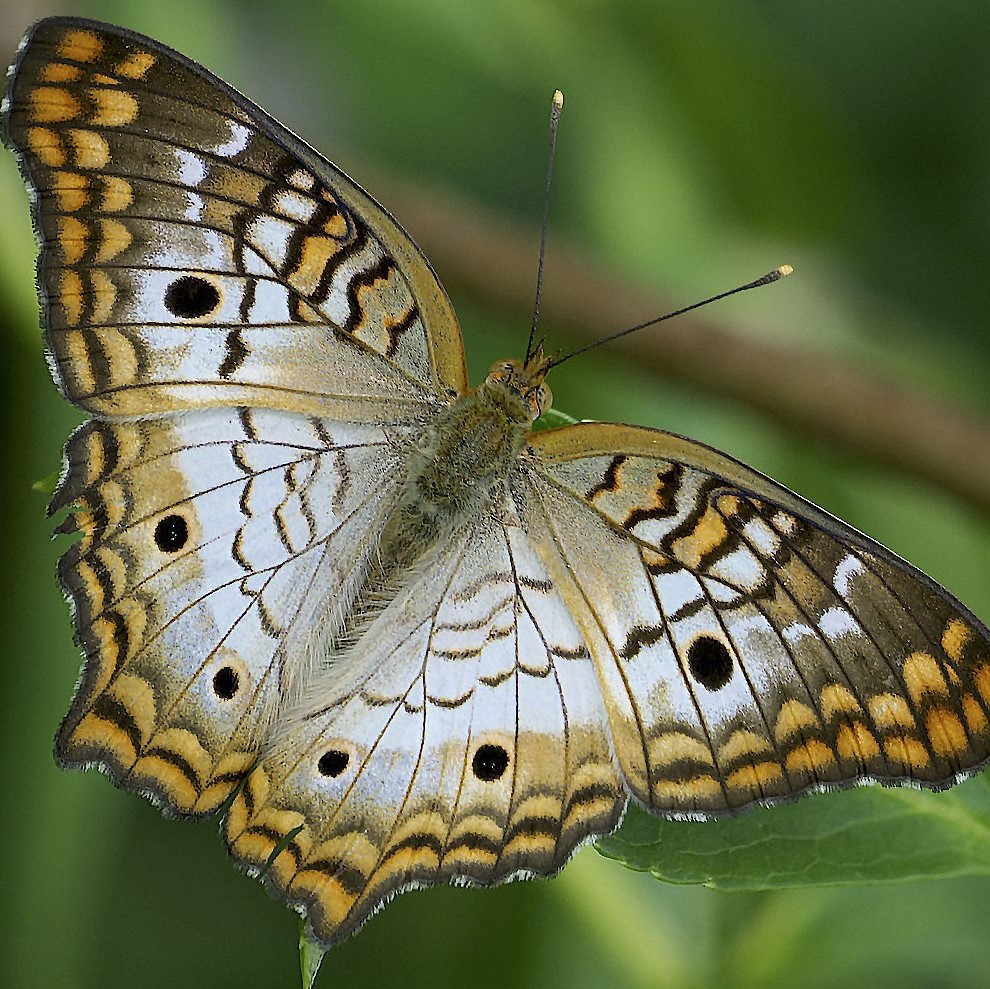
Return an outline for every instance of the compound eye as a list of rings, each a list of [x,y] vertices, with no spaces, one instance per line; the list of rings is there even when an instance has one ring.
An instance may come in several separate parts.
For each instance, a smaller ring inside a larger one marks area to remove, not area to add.
[[[552,406],[552,393],[547,385],[542,384],[527,396],[535,418],[539,418],[543,414]]]

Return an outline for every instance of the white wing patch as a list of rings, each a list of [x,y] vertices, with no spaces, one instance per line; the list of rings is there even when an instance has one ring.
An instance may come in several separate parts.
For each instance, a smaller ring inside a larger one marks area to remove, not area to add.
[[[548,873],[559,868],[583,838],[614,828],[626,803],[611,759],[605,712],[595,670],[580,635],[533,547],[519,528],[489,519],[456,535],[418,569],[351,650],[334,659],[327,677],[314,681],[309,704],[294,715],[232,809],[226,828],[235,855],[257,865],[274,829],[284,833],[301,826],[267,875],[279,894],[304,906],[322,941],[335,941],[357,927],[387,894],[420,882],[464,880],[488,884],[522,873]]]
[[[232,158],[242,151],[246,149],[253,132],[251,129],[235,121],[229,121],[230,138],[221,144],[215,146],[211,149],[213,153],[225,158]]]
[[[537,434],[531,439],[532,458],[517,483],[531,533],[547,533],[539,542],[547,567],[574,615],[596,661],[624,780],[637,797],[657,812],[699,817],[864,779],[954,781],[959,763],[978,765],[989,721],[990,686],[980,686],[986,665],[975,645],[978,623],[948,594],[871,541],[734,461],[675,437],[635,428],[590,424]],[[645,453],[583,454],[579,437],[587,437],[587,449],[641,447]],[[895,694],[901,698],[895,718],[887,699]]]
[[[85,535],[62,560],[62,580],[76,604],[81,637],[90,654],[79,693],[58,737],[62,762],[100,761],[121,784],[151,790],[172,807],[189,813],[210,810],[231,789],[212,785],[228,752],[237,751],[242,770],[280,709],[297,694],[319,652],[361,580],[392,490],[382,479],[395,457],[394,448],[378,427],[321,422],[285,413],[214,410],[131,424],[90,423],[80,429],[66,452],[70,469],[52,504],[56,508],[75,502],[83,507],[68,520]],[[153,751],[159,764],[165,751],[184,754],[175,771],[157,778],[148,761]],[[116,725],[122,738],[108,754],[91,745],[97,734],[107,737],[107,725]],[[120,643],[114,651],[98,650],[108,629],[114,629]]]

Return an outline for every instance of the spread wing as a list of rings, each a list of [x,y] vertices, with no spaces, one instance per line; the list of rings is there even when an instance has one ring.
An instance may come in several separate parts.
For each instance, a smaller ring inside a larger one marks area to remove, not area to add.
[[[470,524],[427,560],[350,650],[339,656],[329,674],[314,683],[309,700],[289,722],[234,801],[224,826],[233,855],[255,873],[272,863],[264,878],[275,894],[307,912],[314,935],[326,946],[350,934],[393,893],[418,885],[442,882],[495,883],[515,876],[556,872],[585,837],[614,829],[627,801],[612,760],[606,713],[595,669],[578,629],[518,520],[491,517]]]
[[[56,753],[62,765],[101,765],[121,787],[147,792],[173,813],[210,813],[226,799],[251,764],[276,715],[300,691],[344,615],[361,580],[395,487],[387,481],[396,452],[380,427],[323,421],[271,410],[213,410],[119,423],[94,420],[80,427],[66,448],[68,469],[51,507],[73,507],[63,529],[83,534],[60,561],[60,579],[72,602],[85,664],[73,703],[56,739]]]
[[[990,753],[990,633],[972,613],[933,581],[883,547],[751,469],[697,443],[656,431],[619,425],[585,424],[534,434],[519,489],[528,530],[595,659],[619,765],[631,794],[656,813],[705,817],[863,779],[943,787],[984,766]]]
[[[324,417],[389,421],[397,411],[463,391],[466,383],[461,337],[451,306],[427,262],[398,223],[347,177],[252,103],[201,67],[153,40],[96,22],[57,17],[36,24],[23,41],[11,74],[2,114],[5,141],[18,157],[32,196],[41,250],[38,273],[51,366],[66,398],[90,413],[112,416],[134,416],[210,406],[268,406]]]
[[[57,17],[35,24],[21,45],[2,106],[3,137],[17,155],[29,187],[41,249],[38,274],[49,361],[66,398],[95,417],[69,441],[64,478],[51,508],[76,508],[66,527],[83,533],[59,565],[86,657],[79,688],[55,746],[62,764],[103,766],[123,786],[148,792],[174,812],[199,813],[216,808],[241,778],[271,724],[316,661],[314,655],[343,619],[394,487],[395,444],[465,383],[461,338],[451,307],[428,264],[402,229],[356,185],[266,114],[196,64],[150,39],[94,22]]]

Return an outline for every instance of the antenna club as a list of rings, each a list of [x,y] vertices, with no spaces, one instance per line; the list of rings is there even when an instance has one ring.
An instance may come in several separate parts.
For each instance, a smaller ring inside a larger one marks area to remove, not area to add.
[[[549,151],[544,192],[543,214],[535,297],[532,322],[527,346],[525,362],[527,366],[534,355],[533,345],[538,325],[547,237],[550,192],[555,152],[556,136],[563,105],[563,93],[557,88],[553,94],[551,105],[549,125]]]
[[[550,360],[549,367],[555,367],[572,358],[589,350],[634,332],[684,314],[736,294],[765,286],[781,279],[792,273],[793,269],[791,265],[785,263],[753,281],[676,310],[609,335],[561,357],[554,355]],[[531,346],[527,351],[528,356],[531,352]]]

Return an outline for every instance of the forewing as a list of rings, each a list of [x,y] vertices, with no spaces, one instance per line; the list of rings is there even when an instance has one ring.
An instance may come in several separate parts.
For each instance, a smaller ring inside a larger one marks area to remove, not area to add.
[[[247,771],[278,712],[301,688],[350,603],[394,490],[387,480],[396,454],[380,427],[324,421],[271,410],[212,410],[120,423],[94,420],[80,427],[67,445],[67,471],[52,506],[72,508],[62,528],[82,535],[60,560],[61,583],[74,605],[77,635],[86,657],[76,696],[56,740],[56,753],[62,765],[100,765],[122,787],[147,792],[171,811],[186,814],[215,811]]]
[[[529,530],[595,657],[623,775],[633,795],[655,812],[705,816],[865,779],[941,787],[983,766],[990,753],[990,635],[976,617],[937,584],[886,549],[756,472],[706,447],[668,434],[627,426],[585,424],[534,434],[518,487]]]
[[[352,650],[338,657],[329,675],[315,684],[310,699],[238,793],[224,827],[234,856],[255,873],[272,860],[265,879],[275,894],[307,912],[314,935],[326,946],[350,934],[392,894],[415,885],[455,881],[490,884],[518,875],[555,873],[582,839],[614,829],[626,802],[611,756],[605,710],[594,667],[579,631],[540,560],[517,523],[488,518],[447,540],[382,612]]]
[[[345,419],[390,420],[403,409],[465,389],[461,336],[451,306],[429,265],[399,225],[346,176],[257,107],[201,67],[151,39],[94,22],[55,17],[36,24],[23,41],[10,76],[2,114],[5,140],[17,155],[32,195],[41,253],[37,270],[52,371],[68,399],[87,411],[108,416],[133,416],[207,406],[265,406]]]

